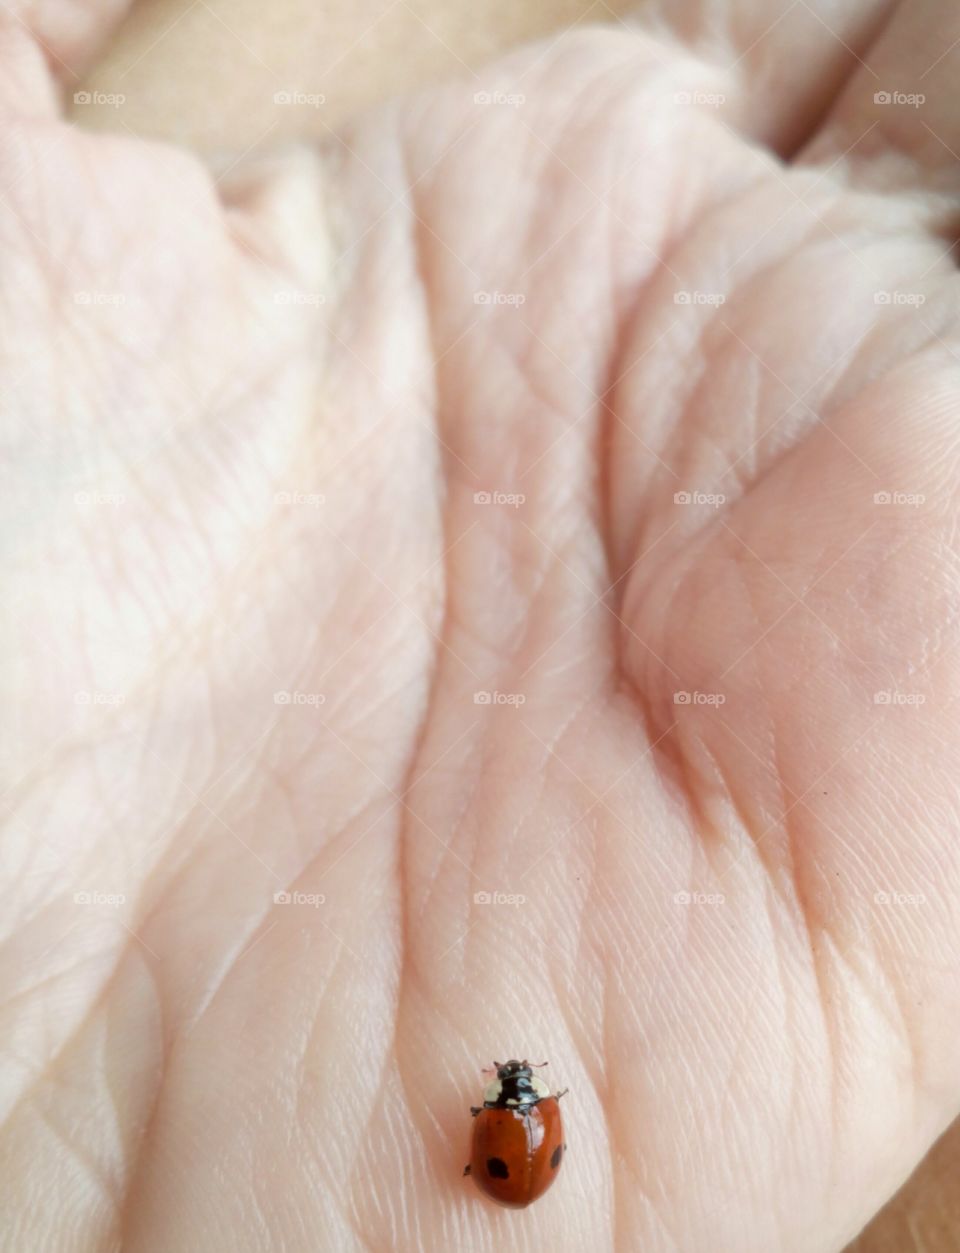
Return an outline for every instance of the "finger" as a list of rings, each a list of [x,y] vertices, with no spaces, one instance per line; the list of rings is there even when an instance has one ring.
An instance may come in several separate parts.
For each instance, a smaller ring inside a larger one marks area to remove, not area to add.
[[[6,122],[15,117],[49,118],[56,115],[58,108],[58,96],[48,63],[39,44],[26,27],[20,22],[6,14],[0,14],[0,112]]]
[[[66,86],[76,82],[101,45],[132,5],[133,0],[26,0],[6,0],[3,6],[4,18],[11,28],[18,26],[28,33],[43,52],[55,78]]]
[[[750,100],[737,127],[787,156],[805,143],[823,115],[860,63],[865,49],[872,44],[885,23],[892,7],[889,0],[848,0],[831,6],[827,16],[818,11],[825,6],[790,0],[765,3],[760,0],[736,0],[724,5],[702,3],[678,4],[670,0],[648,0],[638,9],[637,20],[655,31],[667,29],[706,62],[737,76]]]
[[[71,94],[79,83],[81,74],[98,47],[133,0],[102,0],[89,4],[59,4],[44,0],[7,0],[0,9],[0,112],[5,120],[13,118],[49,119],[60,114],[62,96]]]
[[[60,112],[61,98],[78,88],[81,75],[99,47],[132,4],[134,0],[92,0],[88,5],[81,0],[5,0],[0,9],[0,108],[4,118],[51,118]]]
[[[802,158],[811,163],[835,163],[839,157],[856,181],[883,189],[915,185],[955,192],[960,184],[960,113],[957,109],[956,77],[960,64],[960,9],[931,0],[914,0],[900,7],[874,47],[864,53],[863,61]]]

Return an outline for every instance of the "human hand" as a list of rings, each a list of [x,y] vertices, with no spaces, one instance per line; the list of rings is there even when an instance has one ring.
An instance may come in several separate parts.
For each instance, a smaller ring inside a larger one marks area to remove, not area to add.
[[[6,320],[1,368],[13,452],[5,497],[17,538],[6,567],[21,662],[7,681],[23,712],[7,769],[5,1031],[10,1044],[3,1150],[11,1248],[470,1248],[526,1242],[562,1249],[834,1249],[858,1230],[956,1112],[956,833],[951,479],[956,377],[955,204],[946,72],[920,17],[912,34],[888,33],[890,90],[925,90],[931,110],[874,103],[875,77],[860,69],[824,125],[811,106],[827,89],[811,52],[801,89],[761,110],[762,82],[637,29],[591,30],[511,58],[484,78],[380,110],[334,141],[217,171],[173,150],[75,131],[59,122],[36,49],[16,24],[4,31],[8,80],[0,158]],[[569,1161],[551,1194],[524,1214],[495,1211],[461,1177],[479,1066],[500,1051],[544,1054],[567,1097]],[[784,169],[759,141],[802,153]]]

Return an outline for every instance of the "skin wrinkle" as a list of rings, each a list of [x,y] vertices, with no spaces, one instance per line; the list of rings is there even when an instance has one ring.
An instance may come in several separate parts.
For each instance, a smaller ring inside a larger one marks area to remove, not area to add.
[[[618,1205],[617,1163],[613,1137],[614,1107],[603,1100],[602,1094],[609,1089],[609,1080],[603,1069],[602,1056],[613,1056],[585,1039],[582,1015],[578,1014],[570,1003],[564,984],[558,981],[556,963],[548,960],[546,964],[547,975],[556,993],[556,1002],[563,1021],[567,1038],[575,1041],[582,1072],[591,1077],[591,1088],[589,1092],[581,1086],[577,1089],[576,1104],[580,1119],[587,1116],[595,1116],[596,1110],[602,1110],[606,1133],[606,1148],[612,1192],[610,1210],[612,1229],[616,1238]],[[606,1042],[608,986],[611,976],[609,969],[601,962],[599,966],[601,973],[597,983],[601,990],[601,1040]],[[592,945],[584,914],[580,915],[576,928],[580,953],[588,945]],[[597,859],[595,853],[588,861],[594,870],[586,901],[593,892]],[[598,964],[590,954],[587,961],[595,968]],[[610,1247],[619,1247],[615,1241]]]
[[[555,991],[566,1037],[571,1040],[587,1075],[593,1070],[592,1079],[594,1094],[599,1090],[599,1072],[592,1064],[597,1061],[595,1049],[590,1046],[583,1014],[574,1014],[570,992],[570,980],[565,978],[559,968],[563,950],[559,950],[557,960],[546,964],[547,974]],[[586,924],[587,904],[595,894],[596,868],[596,841],[591,852],[582,861],[584,868],[589,870],[591,876],[586,888],[580,912],[569,929],[575,936],[575,949],[566,971],[587,968],[591,962],[589,930]]]
[[[682,794],[686,797],[688,817],[704,835],[703,848],[707,861],[717,875],[722,879],[721,856],[726,847],[725,823],[721,826],[724,815],[717,815],[718,797],[712,794],[711,782],[703,765],[693,763],[693,748],[689,746],[686,752],[679,746],[680,739],[678,735],[676,749],[671,758],[674,767],[679,771]],[[705,755],[715,769],[720,786],[735,815],[742,820],[744,816],[732,782],[723,770],[719,756],[709,749],[706,737],[693,730],[691,734],[694,741],[697,756]]]
[[[707,354],[704,358],[705,364],[704,369],[696,378],[694,389],[684,405],[684,412],[688,413],[695,408],[697,397],[708,387],[707,370],[711,356]],[[647,524],[646,519],[640,526],[632,541],[632,552],[642,543],[644,529]],[[660,564],[664,565],[676,558],[668,551],[664,551],[659,557]],[[698,221],[703,222],[712,214],[713,206],[709,206]],[[684,438],[678,431],[674,436],[674,442],[682,448]],[[776,263],[763,267],[761,273],[766,273],[777,265],[783,264],[780,257]],[[662,453],[662,460],[670,464],[667,458],[669,448],[665,446]],[[710,328],[709,323],[701,328],[701,338],[706,335]],[[681,250],[684,241],[677,245],[677,253]],[[747,190],[752,191],[754,186],[752,183]],[[651,582],[655,579],[651,574]],[[729,202],[723,201],[724,206]]]
[[[790,981],[785,975],[785,960],[781,944],[776,941],[777,931],[775,912],[773,904],[781,898],[768,878],[763,896],[770,935],[773,941],[770,947],[775,959],[782,1004],[783,1034],[791,1038],[798,1038],[796,1007],[790,995]],[[790,1090],[785,1104],[789,1120],[799,1119],[806,1112],[799,1107],[802,1098],[801,1085],[798,1081],[798,1064],[795,1056],[790,1063]],[[785,1150],[781,1145],[780,1152],[784,1154]]]
[[[862,31],[858,30],[855,37],[845,37],[844,42],[849,48],[850,56],[847,62],[834,77],[831,89],[824,93],[819,110],[810,115],[804,132],[795,137],[793,143],[782,151],[785,161],[801,160],[803,151],[825,127],[829,118],[845,91],[851,74],[864,62],[868,64],[871,51],[885,35],[904,0],[891,0],[885,5],[880,5],[864,14]]]
[[[250,936],[261,931],[266,917],[266,908],[234,948],[234,956],[227,959],[216,982],[211,989],[202,1007],[192,1017],[185,1031],[174,1033],[173,1029],[164,1032],[161,1016],[161,1035],[164,1060],[149,1113],[145,1122],[138,1148],[132,1159],[126,1187],[126,1203],[123,1207],[124,1220],[121,1225],[121,1245],[126,1246],[131,1237],[127,1217],[135,1208],[137,1189],[144,1174],[150,1170],[152,1163],[148,1163],[149,1148],[161,1115],[164,1085],[172,1067],[173,1059],[181,1042],[199,1025],[226,985],[228,977],[250,946]],[[162,909],[162,903],[158,903],[137,928],[140,932],[148,926],[151,915]],[[162,1007],[163,999],[158,984],[157,1003]]]
[[[403,798],[413,791],[430,766],[423,760],[426,740],[438,699],[439,679],[446,661],[440,656],[444,641],[449,637],[452,606],[450,594],[454,546],[449,529],[449,497],[441,451],[440,474],[436,495],[440,524],[439,539],[442,577],[436,615],[438,621],[435,644],[425,683],[426,691],[423,716],[417,732],[412,736],[407,765],[401,779],[399,793]],[[409,860],[411,810],[404,806],[396,846],[396,860],[399,901],[400,933],[398,937],[399,957],[392,1043],[399,1083],[412,1123],[419,1124],[417,1112],[420,1108],[417,1085],[405,1066],[400,1031],[408,1016],[403,1007],[410,1000],[410,981],[419,979],[410,959],[403,956],[412,952],[410,940],[414,924],[411,915],[414,899]],[[432,255],[418,212],[418,194],[409,170],[406,147],[402,140],[398,145],[406,186],[410,189],[411,249],[427,331],[428,344],[432,345],[431,360],[438,360],[432,276],[425,258]],[[435,375],[433,380],[435,439],[440,441],[441,379]],[[418,1127],[421,1140],[427,1139]]]
[[[613,589],[611,610],[618,619],[622,609],[622,589],[618,592],[619,579],[616,573],[616,558],[612,540],[614,521],[611,463],[614,447],[613,428],[618,419],[614,405],[616,381],[619,376],[618,363],[623,359],[626,349],[623,328],[632,323],[633,317],[629,315],[617,323],[617,330],[609,353],[605,377],[607,381],[598,389],[599,403],[599,417],[594,445],[597,469],[597,484],[599,507],[596,526],[602,547],[604,561],[603,582],[606,589]],[[611,255],[608,259],[608,290],[616,290],[612,275],[613,260]],[[621,670],[619,654],[615,649],[615,666]],[[635,302],[640,300],[644,284],[635,296]]]
[[[53,1072],[63,1063],[68,1053],[72,1051],[78,1039],[87,1028],[90,1018],[102,1009],[107,996],[128,953],[134,952],[137,945],[135,939],[130,939],[119,951],[112,968],[105,977],[92,1002],[86,1017],[80,1019],[60,1043],[44,1061],[44,1073]],[[4,1116],[0,1127],[5,1127],[22,1106],[30,1098],[32,1087],[27,1087],[17,1098],[9,1108]],[[149,970],[149,964],[144,957],[144,964]],[[88,960],[94,960],[91,955]]]
[[[797,900],[807,924],[812,965],[820,992],[818,999],[824,1015],[824,1027],[828,1040],[830,1033],[826,1018],[826,1004],[822,971],[810,919],[804,909],[802,898],[798,895]],[[751,580],[742,577],[741,581],[749,603],[754,604]],[[704,740],[699,739],[700,749],[706,751],[711,759],[719,768],[720,762],[716,755],[711,753]],[[790,816],[791,812],[782,797],[785,814],[784,821],[785,830],[789,832],[791,825]],[[702,794],[700,789],[688,787],[687,796],[698,796]],[[727,794],[736,807],[736,792],[728,786]],[[784,776],[781,770],[773,770],[773,776],[781,781],[782,789]],[[771,874],[768,880],[772,887],[778,883],[778,876]],[[757,850],[762,863],[767,861],[758,843]],[[690,758],[689,752],[680,755],[682,760],[689,762]],[[736,569],[743,571],[744,567],[742,562],[736,560]],[[754,607],[754,621],[760,626],[760,619]],[[744,830],[750,830],[752,825],[748,822]],[[788,838],[788,846],[793,848],[793,842]]]
[[[765,777],[775,784],[781,809],[781,817],[778,824],[783,823],[783,832],[788,850],[790,846],[787,820],[792,810],[794,792],[786,782],[786,778],[778,764],[782,757],[777,744],[776,721],[769,704],[769,699],[764,700],[764,709],[769,734],[765,741],[769,745],[770,755],[769,768]],[[759,631],[763,620],[756,597],[754,584],[748,574],[747,563],[755,570],[754,558],[738,545],[732,553],[733,566],[738,575],[742,595],[741,602],[750,605],[753,620]],[[753,829],[754,845],[760,860],[770,876],[771,883],[777,885],[776,867],[768,859],[771,846],[767,842],[771,833],[769,827],[759,834],[755,829],[755,823],[745,822],[742,830],[749,835]],[[734,794],[728,785],[728,794],[737,806]],[[764,686],[761,678],[760,687]]]
[[[790,1090],[786,1104],[792,1120],[805,1121],[810,1098],[797,1080],[798,1067],[795,1058],[791,1067]],[[797,1039],[797,1013],[786,992],[788,985],[783,979],[784,963],[780,945],[774,939],[772,949],[776,956],[777,968],[781,975],[781,985],[785,991],[786,1018],[784,1035],[790,1039]],[[831,1115],[831,1126],[827,1141],[827,1152],[832,1154],[837,1143],[835,1090],[833,1090],[833,1073],[828,1076],[828,1089],[825,1100]],[[822,1038],[826,1043],[828,1059],[834,1057],[826,1004],[818,997],[817,1001],[821,1014]],[[771,908],[771,898],[783,899],[768,880],[768,891],[764,895],[771,922],[771,936],[776,937],[775,917]],[[815,965],[812,961],[803,973],[822,987]],[[820,1042],[807,1035],[806,1039],[811,1049],[817,1049]],[[783,1215],[781,1222],[783,1229],[787,1229],[791,1222],[787,1215]],[[806,1104],[801,1109],[801,1101]]]
[[[39,991],[45,987],[54,984],[74,974],[95,959],[91,955],[85,954],[77,960],[70,963],[66,968],[53,971],[40,980],[22,987],[16,992],[4,997],[2,1009],[6,1012],[20,1001],[35,995]],[[25,1062],[24,1058],[17,1057],[19,1061]],[[9,1049],[3,1051],[9,1056]]]
[[[525,338],[510,346],[501,339],[495,341],[495,350],[514,366],[514,379],[517,387],[522,389],[531,401],[530,410],[541,416],[542,425],[551,431],[554,423],[564,418],[565,412],[557,397],[551,393],[550,387],[555,385],[553,378],[545,381],[542,377],[542,368],[536,368],[535,360],[546,355],[551,370],[557,365],[536,338]],[[552,442],[543,458],[533,469],[540,468],[551,451],[558,446],[567,433],[582,422],[585,416],[581,414],[563,430],[559,438]],[[596,402],[591,401],[590,412],[591,416]],[[592,383],[586,385],[593,392]],[[581,385],[578,378],[575,385]],[[563,396],[564,403],[569,398]]]
[[[474,812],[476,799],[483,775],[486,751],[481,738],[481,759],[468,787],[462,790],[462,798],[450,824],[450,836],[451,842],[457,841],[466,815]],[[424,902],[424,913],[431,909],[434,896],[439,889],[439,880],[444,870],[443,859],[437,858],[434,863],[430,878],[424,881],[421,890]],[[471,857],[467,868],[472,878],[477,879],[475,855],[476,844],[471,849]]]
[[[523,833],[532,819],[535,823],[536,815],[541,812],[544,797],[547,790],[547,781],[542,772],[538,777],[535,796],[532,788],[530,799],[523,812],[518,816],[506,838],[506,842],[511,849],[523,848],[525,844]],[[524,877],[525,871],[521,876],[521,882]]]
[[[631,314],[623,319],[618,348],[612,359],[614,382],[605,394],[610,394],[615,402],[620,383],[627,377],[632,367],[623,363],[633,354],[633,324],[646,313],[645,307],[650,298],[650,290],[665,273],[672,275],[674,262],[694,244],[704,230],[728,210],[749,199],[757,188],[767,184],[770,176],[768,167],[762,166],[755,177],[744,182],[738,181],[733,189],[718,196],[713,188],[710,196],[705,196],[703,204],[681,228],[677,226],[673,239],[665,238],[661,247],[656,248],[657,263],[641,284]],[[640,545],[639,533],[632,536],[630,548],[634,550]],[[694,386],[698,389],[705,370],[701,370],[694,378]],[[670,465],[664,445],[661,450],[661,459]],[[707,328],[704,326],[696,342],[700,343]],[[689,397],[683,408],[690,408]],[[668,437],[676,433],[668,430]]]
[[[135,940],[131,938],[122,950],[110,979],[111,983],[117,976],[128,954],[132,954],[140,967],[148,976],[154,992],[154,1001],[158,1017],[159,1067],[147,1107],[146,1116],[138,1126],[125,1171],[123,1196],[114,1200],[117,1247],[123,1247],[129,1211],[129,1203],[135,1181],[141,1167],[159,1107],[165,1077],[168,1069],[169,1055],[163,1028],[163,1003],[154,971],[148,957],[137,953]],[[91,1019],[97,1014],[105,1011],[107,986],[91,1006],[88,1016],[71,1036],[68,1043],[71,1048]],[[55,1058],[54,1065],[59,1064],[66,1054],[66,1047]]]
[[[398,1244],[404,1238],[412,1247],[421,1248],[424,1243],[423,1226],[419,1208],[416,1204],[409,1204],[408,1197],[413,1194],[413,1189],[404,1187],[399,1190],[396,1199],[387,1195],[386,1202],[393,1211],[399,1205],[400,1215],[392,1220],[391,1229]],[[427,1120],[432,1130],[434,1142],[440,1143],[449,1138],[445,1133],[445,1129],[438,1120],[431,1117]],[[418,1177],[420,1166],[415,1153],[410,1153],[410,1181]],[[400,1135],[392,1134],[392,1141],[395,1151],[403,1153],[403,1145]],[[410,1219],[405,1221],[408,1208],[410,1212]],[[455,1153],[451,1153],[452,1159],[457,1160]]]
[[[608,1176],[611,1189],[610,1207],[611,1219],[612,1247],[616,1249],[621,1247],[623,1197],[618,1162],[624,1156],[618,1151],[617,1116],[617,1105],[610,1103],[610,1075],[604,1073],[604,1088],[608,1097],[604,1107],[611,1112],[606,1116]],[[603,974],[601,981],[601,1034],[602,1052],[599,1056],[612,1058],[615,1054],[610,1048],[609,991],[612,972],[602,966]]]
[[[375,1253],[376,1247],[364,1234],[363,1223],[362,1206],[356,1195],[358,1189],[364,1197],[369,1194],[365,1184],[361,1189],[355,1184],[351,1190],[350,1203],[344,1206],[345,1217],[358,1242],[359,1247],[370,1253]],[[361,1139],[356,1155],[355,1161],[359,1161],[362,1157]],[[354,1170],[350,1172],[353,1179],[363,1178],[363,1174]],[[371,1110],[369,1122],[373,1120],[376,1110]]]
[[[810,224],[807,235],[799,241],[794,241],[791,251],[764,262],[735,284],[732,300],[717,308],[713,318],[702,326],[700,339],[701,343],[713,330],[717,338],[716,325],[718,321],[722,327],[729,316],[727,309],[736,310],[738,298],[741,304],[749,304],[752,292],[769,283],[785,265],[792,265],[796,255],[809,243],[821,225],[815,218]],[[774,473],[810,430],[814,429],[819,419],[812,414],[808,417],[806,429],[759,471],[756,462],[766,438],[776,427],[782,415],[778,415],[753,442],[751,449],[752,462],[750,470],[748,490],[755,490],[765,478]],[[696,377],[693,389],[686,401],[687,411],[695,411],[704,395],[708,393],[714,382],[710,375],[710,366],[725,355],[728,350],[739,351],[743,346],[735,342],[731,345],[729,335],[726,342],[716,344],[712,351],[708,349],[702,356],[704,367]],[[737,501],[731,501],[727,510],[719,509],[713,524],[719,524],[721,512],[731,512]],[[675,448],[684,446],[678,428],[673,433]],[[762,365],[749,355],[748,365],[751,369],[762,370]],[[691,236],[690,246],[696,248],[696,239]],[[664,453],[664,460],[668,460],[669,448]],[[737,201],[731,207],[737,209]]]
[[[836,1078],[844,1073],[837,1065],[829,1070],[829,1104],[831,1133],[827,1146],[828,1160],[827,1175],[832,1171],[838,1148],[845,1137],[849,1139],[849,1128],[842,1126],[842,1102],[837,1098],[841,1088]],[[842,1037],[836,1026],[835,1015],[832,1031],[828,1005],[824,1005],[824,1023],[828,1047],[832,1061],[839,1055]],[[838,965],[842,965],[856,978],[857,973],[851,961],[847,960],[840,945],[825,933],[824,944],[835,957]],[[865,999],[874,1007],[880,998],[864,984]],[[847,1240],[857,1233],[855,1228],[844,1233]]]
[[[812,968],[818,991],[816,1002],[821,1010],[824,1035],[828,1049],[828,1064],[826,1068],[830,1090],[828,1101],[832,1119],[829,1143],[832,1151],[836,1144],[836,1104],[833,1090],[836,1073],[836,1048],[829,1019],[830,985],[824,970],[820,943],[828,939],[828,926],[817,917],[804,883],[804,860],[797,856],[798,841],[801,837],[797,831],[797,823],[802,805],[786,805],[787,770],[776,729],[776,717],[771,715],[774,778],[780,782],[781,802],[784,806],[782,825],[784,837],[783,851],[786,855],[785,869],[793,886],[793,899],[788,898],[785,892],[781,892],[783,906],[789,910],[797,909],[803,927]],[[768,880],[776,889],[780,890],[780,877],[773,872]],[[746,577],[742,583],[748,596],[752,594],[752,585]]]
[[[886,989],[892,997],[899,1014],[899,1023],[890,1025],[894,1028],[896,1037],[906,1044],[911,1081],[904,1086],[906,1095],[912,1098],[916,1106],[915,1094],[924,1090],[923,1077],[928,1068],[920,1062],[920,1046],[909,1026],[910,1017],[905,1008],[905,1002],[912,1000],[909,988],[901,986],[902,981],[898,976],[899,972],[894,968],[884,968],[883,963],[878,961],[874,964],[885,979]],[[847,962],[848,967],[853,975],[859,975],[851,963]],[[876,1003],[886,999],[874,994],[873,999]],[[866,980],[860,975],[860,982],[866,986]],[[960,1113],[960,1104],[955,1111]]]
[[[740,1023],[734,1038],[730,1042],[728,1066],[717,1084],[718,1089],[723,1095],[723,1102],[725,1107],[733,1105],[729,1114],[735,1118],[736,1112],[735,1103],[730,1102],[730,1093],[741,1060],[741,1054],[747,1042],[748,1032],[752,1032],[756,1006],[761,993],[761,980],[754,981],[749,1001],[742,1008]]]
[[[822,972],[826,954],[821,949],[825,948],[839,953],[830,936],[825,924],[817,924],[808,901],[805,901],[803,893],[798,891],[798,903],[806,923],[813,966],[820,992],[817,1000],[823,1009],[825,1037],[831,1050],[833,1061],[827,1072],[832,1079],[840,1072],[835,1050],[836,1024],[831,1027],[829,1019],[827,988],[831,980]],[[830,1105],[834,1128],[830,1144],[834,1146],[838,1143],[837,1126],[837,1100],[832,1097]],[[794,868],[793,879],[799,890],[800,884],[796,871],[797,863],[796,851],[798,836],[790,840],[791,860]],[[787,830],[796,829],[796,819],[787,814]],[[784,778],[782,769],[777,777]],[[806,807],[798,806],[800,810]]]
[[[874,345],[884,336],[889,334],[889,329],[875,324],[870,326],[852,347],[839,375],[832,383],[830,388],[821,400],[818,420],[830,429],[827,419],[842,411],[847,403],[846,391],[848,383],[859,375],[869,377],[866,367],[867,362],[874,353]],[[921,352],[925,346],[933,348],[937,337],[930,332],[923,341],[914,347],[914,351]],[[885,372],[873,377],[874,386],[887,376]],[[898,367],[896,363],[890,366],[890,374],[896,375]]]
[[[363,1216],[361,1200],[368,1195],[367,1182],[369,1175],[363,1161],[373,1134],[372,1128],[382,1117],[383,1095],[387,1088],[391,1066],[389,1048],[384,1048],[382,1064],[373,1084],[365,1116],[358,1117],[353,1110],[349,1116],[357,1121],[358,1133],[352,1149],[350,1164],[345,1173],[346,1178],[353,1181],[345,1194],[338,1195],[338,1208],[344,1220],[364,1248],[371,1248],[363,1234]],[[315,1121],[315,1109],[305,1109],[303,1096],[305,1067],[305,1059],[315,1048],[317,1039],[323,1036],[327,1025],[323,1020],[324,1004],[342,966],[344,948],[341,944],[337,950],[336,960],[329,973],[324,990],[317,998],[316,1009],[309,1037],[305,1040],[296,1063],[297,1074],[293,1084],[296,1105],[295,1116],[301,1131],[299,1139],[308,1145],[316,1144],[316,1138],[309,1134],[310,1127]],[[364,1072],[364,1084],[374,1079],[368,1070]],[[264,1202],[263,1213],[269,1215],[269,1202]],[[328,1178],[335,1172],[329,1170],[319,1174]]]
[[[114,1213],[118,1212],[122,1201],[115,1194],[109,1179],[103,1173],[88,1151],[84,1151],[71,1137],[70,1133],[58,1124],[54,1112],[56,1106],[47,1107],[39,1100],[31,1103],[29,1115],[40,1121],[68,1157],[80,1166],[86,1181],[93,1186],[102,1202]]]
[[[623,1189],[620,1179],[620,1172],[628,1167],[629,1155],[617,1149],[618,1140],[624,1140],[624,1131],[617,1132],[620,1106],[615,1097],[611,1100],[612,1080],[609,1074],[603,1073],[603,1083],[595,1085],[598,1096],[602,1091],[607,1093],[606,1108],[610,1111],[607,1117],[608,1141],[613,1191],[612,1210],[615,1239],[611,1247],[617,1249],[622,1248],[622,1238],[619,1233],[624,1229],[623,1210]],[[601,963],[605,976],[602,982],[603,992],[602,1038],[606,1049],[606,1056],[617,1057],[616,1051],[611,1051],[609,1040],[610,1032],[607,1008],[609,1004],[608,986],[611,976],[606,967]],[[652,1195],[638,1179],[640,1193],[646,1197],[647,1207],[654,1216],[659,1225],[670,1233],[675,1245],[679,1248],[679,1243],[673,1235],[666,1218],[661,1212]],[[583,1056],[592,1056],[587,1052]],[[634,1174],[640,1175],[635,1169]]]
[[[668,709],[666,717],[652,717],[648,739],[652,747],[651,756],[658,769],[664,790],[674,801],[679,800],[693,823],[704,824],[697,829],[706,830],[714,826],[702,801],[703,789],[692,786],[692,781],[703,774],[703,768],[693,765],[693,751],[689,746],[686,751],[682,748],[680,735],[663,735],[662,721],[674,721],[672,704]],[[660,621],[667,622],[673,617],[671,606],[681,592],[687,590],[687,579],[681,579],[672,583],[670,597],[659,610]],[[724,774],[717,756],[709,752],[704,737],[694,732],[696,750],[707,752],[724,780]],[[642,693],[643,685],[636,683],[633,666],[624,677],[633,692],[641,695],[641,705],[646,707]],[[726,791],[736,813],[740,812],[735,792],[728,784]],[[748,594],[745,603],[754,604],[742,575],[741,582]],[[754,608],[754,620],[759,630],[761,622]],[[743,567],[734,558],[736,570],[740,571]],[[667,651],[661,647],[656,650],[657,654]],[[749,832],[749,823],[742,828]]]
[[[910,1098],[921,1088],[918,1077],[921,1072],[917,1062],[917,1048],[907,1025],[908,1018],[903,1009],[903,1000],[898,990],[898,982],[894,970],[879,961],[871,962],[873,977],[880,974],[900,1013],[900,1024],[891,1023],[893,1037],[906,1045],[913,1079],[912,1084],[903,1085],[902,1091]],[[873,1007],[882,1008],[887,998],[870,985],[870,980],[846,953],[843,946],[824,929],[823,942],[838,964],[843,966],[862,986],[864,997]],[[834,1096],[830,1104],[832,1133],[830,1141],[831,1152],[835,1152],[841,1138],[839,1128],[841,1103]],[[828,1042],[834,1055],[833,1041],[841,1039],[840,1033],[835,1024],[831,1032],[827,1001],[822,1001],[824,1008],[824,1019]],[[835,1077],[844,1073],[838,1063],[829,1070],[833,1093],[837,1093]]]
[[[826,65],[826,58],[814,59],[818,101],[803,114],[803,124],[778,145],[771,135],[762,135],[762,142],[769,145],[785,161],[794,160],[820,131],[846,89],[851,74],[862,61],[869,61],[869,51],[882,37],[900,6],[900,0],[890,0],[885,4],[868,7],[856,33],[844,30],[843,41],[849,52],[835,54],[833,62]],[[763,35],[752,39],[750,31],[745,36],[728,28],[718,37],[713,18],[720,13],[710,4],[697,5],[698,13],[706,7],[710,17],[700,19],[706,26],[706,36],[685,37],[680,31],[677,16],[690,22],[690,13],[660,0],[651,7],[656,11],[659,31],[668,31],[673,44],[687,56],[692,51],[708,65],[727,75],[731,72],[731,61],[744,95],[749,94],[751,77],[756,73],[750,57],[755,48],[758,55],[763,53]],[[774,19],[764,17],[761,23],[769,28]],[[755,138],[751,132],[744,131],[745,138]]]

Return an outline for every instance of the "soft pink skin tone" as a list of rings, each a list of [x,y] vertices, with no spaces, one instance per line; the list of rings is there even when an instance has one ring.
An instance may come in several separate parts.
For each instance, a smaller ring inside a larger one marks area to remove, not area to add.
[[[0,27],[4,124],[0,141],[0,372],[7,440],[5,598],[16,632],[3,703],[21,714],[6,756],[0,971],[3,1250],[519,1249],[822,1253],[843,1246],[909,1172],[959,1108],[957,417],[960,407],[956,272],[955,53],[929,68],[958,31],[920,3],[869,52],[870,74],[811,28],[802,59],[786,37],[733,67],[639,28],[595,28],[515,55],[482,77],[370,113],[334,145],[289,150],[213,177],[194,156],[125,138],[87,135],[58,121],[48,69],[22,23]],[[557,1187],[526,1212],[501,1212],[461,1178],[482,1065],[503,1054],[549,1057],[551,1085],[564,1087],[569,1158]],[[864,52],[877,14],[851,6],[846,42]],[[876,89],[925,92],[926,110],[874,106]],[[474,104],[478,89],[526,96],[519,106]],[[61,6],[35,6],[52,49]],[[524,304],[476,304],[479,291],[524,295]],[[520,505],[474,503],[478,491],[523,495]],[[524,703],[475,703],[478,691],[522,695]],[[682,491],[726,497],[718,504],[675,504]],[[783,169],[762,142],[799,154]],[[877,505],[884,490],[924,499]],[[476,904],[480,891],[526,899]],[[782,88],[762,87],[782,59]]]

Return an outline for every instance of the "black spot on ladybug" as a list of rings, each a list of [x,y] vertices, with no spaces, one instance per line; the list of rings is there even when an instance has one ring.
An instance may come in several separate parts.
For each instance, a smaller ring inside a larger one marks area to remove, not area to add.
[[[550,1164],[553,1169],[557,1169],[560,1163],[562,1157],[563,1147],[559,1144],[555,1149],[550,1160]]]
[[[507,1164],[501,1159],[497,1157],[492,1157],[487,1159],[486,1166],[488,1174],[494,1178],[506,1179],[509,1178],[509,1170]]]

